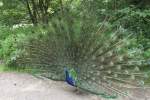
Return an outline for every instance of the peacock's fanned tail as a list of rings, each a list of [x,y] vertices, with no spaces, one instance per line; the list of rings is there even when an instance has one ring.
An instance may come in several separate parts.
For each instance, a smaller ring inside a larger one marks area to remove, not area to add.
[[[106,31],[102,31],[98,30],[97,32],[89,34],[90,33],[84,34],[69,33],[64,25],[64,28],[60,28],[61,34],[58,30],[54,30],[46,35],[46,39],[34,39],[28,42],[30,43],[25,43],[24,54],[19,57],[17,61],[18,65],[24,65],[26,70],[34,70],[39,74],[53,79],[62,80],[65,78],[64,72],[64,68],[66,65],[69,69],[73,68],[77,70],[78,83],[77,86],[82,89],[98,95],[102,95],[104,97],[109,98],[113,98],[117,96],[131,96],[127,93],[126,88],[140,87],[144,87],[144,80],[149,76],[141,70],[148,65],[147,60],[141,57],[142,52],[130,52],[131,45],[131,41],[133,41],[132,35],[126,35],[122,34],[122,31],[118,30],[112,33],[107,33]]]

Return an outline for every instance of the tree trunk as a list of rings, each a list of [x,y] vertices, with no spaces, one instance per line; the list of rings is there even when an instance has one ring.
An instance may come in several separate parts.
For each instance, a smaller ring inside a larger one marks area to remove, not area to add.
[[[33,24],[36,25],[37,23],[37,22],[32,12],[32,9],[31,8],[28,0],[25,0],[26,4],[30,17]]]
[[[48,17],[49,19],[48,10],[50,0],[37,0],[39,1],[33,0],[24,0],[26,1],[26,5],[30,16],[31,20],[34,25],[37,25],[38,23],[45,24],[47,25],[48,23]]]

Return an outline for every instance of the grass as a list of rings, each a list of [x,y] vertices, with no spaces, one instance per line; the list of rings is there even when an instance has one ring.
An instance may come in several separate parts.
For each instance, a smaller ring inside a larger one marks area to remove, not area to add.
[[[27,72],[25,70],[21,69],[20,69],[17,67],[8,67],[3,64],[0,64],[0,72],[23,72],[21,73]]]
[[[23,67],[17,67],[13,66],[9,67],[11,66],[8,67],[3,64],[0,64],[0,73],[5,72],[9,72],[22,73],[28,73],[33,75],[39,72],[37,71],[39,70],[34,69],[32,70],[28,70],[21,68]]]
[[[0,72],[4,72],[5,68],[4,65],[0,65]]]
[[[16,69],[14,69],[7,67],[3,64],[0,64],[0,72],[9,72],[16,71]]]

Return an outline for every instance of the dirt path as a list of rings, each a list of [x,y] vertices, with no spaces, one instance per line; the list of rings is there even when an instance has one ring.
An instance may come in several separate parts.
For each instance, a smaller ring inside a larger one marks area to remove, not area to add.
[[[98,100],[96,96],[94,96],[86,94],[79,95],[74,92],[74,88],[70,86],[63,82],[57,82],[49,80],[44,80],[38,79],[30,75],[26,74],[7,73],[0,73],[0,100]]]
[[[63,82],[57,82],[49,80],[46,80],[38,79],[32,76],[27,74],[9,73],[0,73],[0,100],[104,100],[106,99],[101,99],[94,95],[86,94],[77,94],[74,92],[74,88],[70,86]],[[125,100],[127,100],[123,98],[121,99],[120,98],[116,100]],[[145,100],[140,98],[141,99],[134,99],[137,100]],[[149,100],[150,100],[150,99],[146,99]]]

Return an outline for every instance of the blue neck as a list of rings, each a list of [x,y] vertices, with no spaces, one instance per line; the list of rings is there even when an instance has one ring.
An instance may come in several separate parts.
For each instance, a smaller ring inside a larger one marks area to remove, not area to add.
[[[75,81],[72,76],[69,76],[69,72],[68,69],[65,68],[65,81],[69,84],[73,86],[75,86]]]
[[[69,73],[67,69],[65,69],[65,75],[66,79],[69,78]]]

